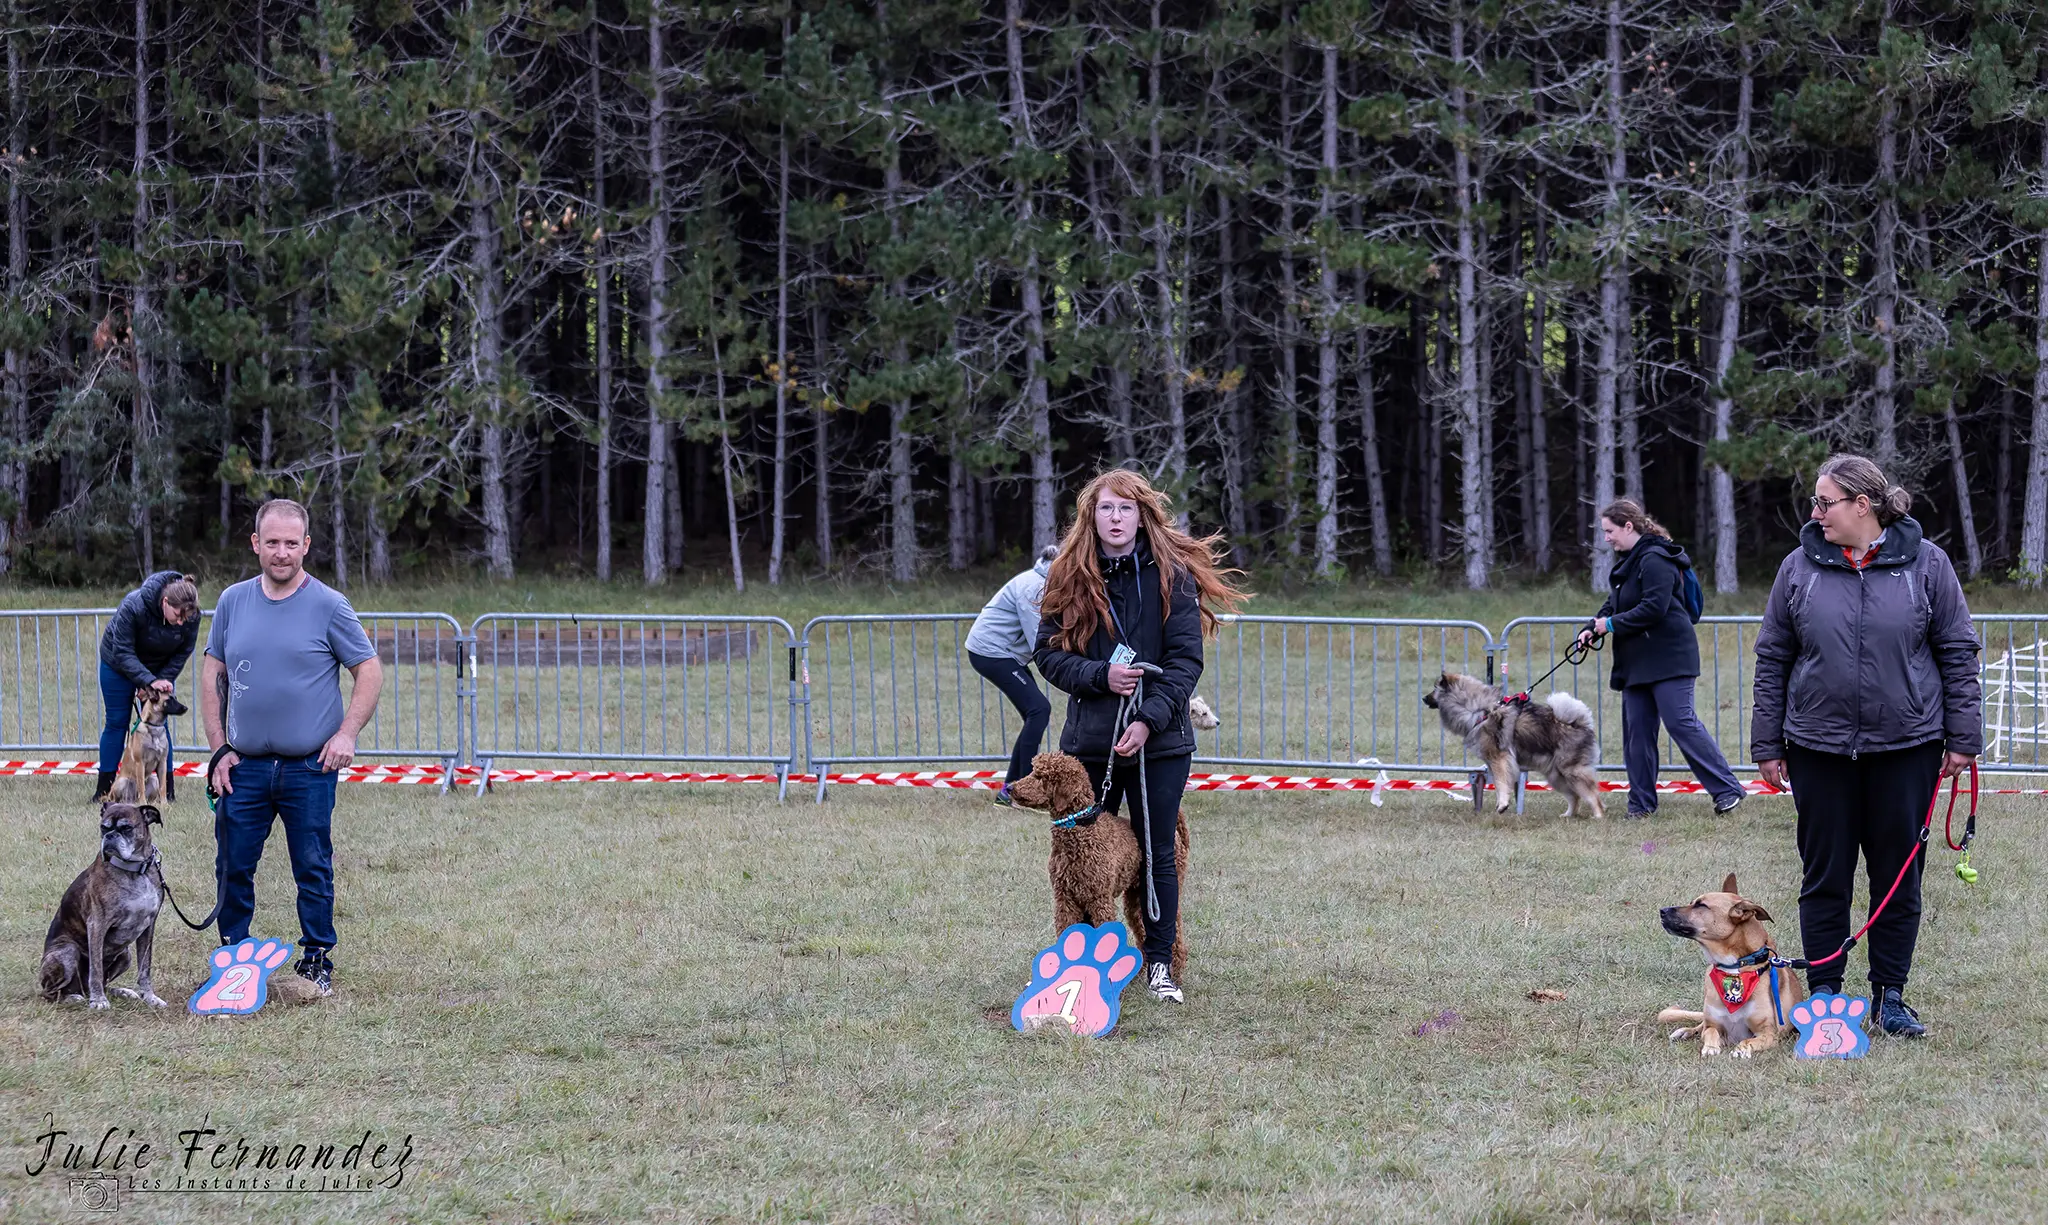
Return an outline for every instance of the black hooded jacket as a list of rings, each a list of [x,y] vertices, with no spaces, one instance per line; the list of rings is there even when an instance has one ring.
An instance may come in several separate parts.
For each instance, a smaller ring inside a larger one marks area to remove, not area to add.
[[[1117,641],[1128,641],[1138,661],[1159,664],[1163,675],[1144,678],[1144,699],[1135,716],[1152,729],[1144,750],[1149,757],[1190,756],[1196,745],[1186,709],[1203,669],[1204,658],[1198,590],[1191,574],[1173,575],[1169,610],[1161,609],[1159,564],[1142,532],[1132,554],[1119,558],[1098,557],[1114,617],[1097,629],[1083,652],[1070,652],[1053,645],[1062,623],[1055,610],[1046,609],[1037,634],[1034,662],[1044,678],[1070,695],[1059,750],[1082,760],[1109,760],[1116,738],[1116,716],[1122,699],[1107,687],[1109,659]],[[1116,631],[1120,624],[1128,639]]]
[[[160,600],[165,587],[182,576],[176,571],[163,571],[150,575],[138,589],[127,594],[106,626],[100,646],[100,660],[138,688],[145,688],[158,678],[174,682],[195,647],[199,628],[197,615],[182,625],[172,626],[163,619]]]
[[[1684,549],[1665,536],[1646,535],[1618,559],[1611,575],[1611,593],[1598,615],[1609,618],[1613,652],[1609,685],[1616,690],[1681,678],[1696,678],[1702,670],[1697,636],[1682,594],[1682,571],[1692,565]]]

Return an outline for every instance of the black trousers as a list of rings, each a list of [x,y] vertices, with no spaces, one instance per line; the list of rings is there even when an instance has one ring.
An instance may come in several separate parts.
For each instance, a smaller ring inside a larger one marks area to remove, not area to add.
[[[1939,784],[1945,746],[1936,742],[1906,749],[1851,757],[1786,745],[1786,760],[1797,808],[1797,842],[1804,869],[1800,910],[1803,955],[1810,959],[1828,956],[1852,933],[1851,908],[1859,850],[1865,862],[1871,906],[1882,900],[1917,845],[1930,798]],[[1921,852],[1865,939],[1871,984],[1903,986],[1907,983],[1922,913],[1921,879],[1927,857]],[[1809,971],[1809,990],[1840,987],[1846,957]]]
[[[1137,814],[1139,771],[1137,758],[1116,758],[1104,811],[1111,814],[1121,813],[1126,796],[1132,801],[1130,818],[1152,879],[1160,913],[1157,921],[1148,920],[1143,949],[1146,963],[1169,963],[1178,925],[1179,886],[1174,833],[1192,762],[1192,754],[1162,758],[1146,756],[1144,774],[1149,830],[1143,828]],[[1109,769],[1108,761],[1083,761],[1097,795],[1101,795],[1104,775]]]
[[[1038,752],[1050,719],[1051,703],[1034,681],[1028,666],[1012,659],[985,656],[969,651],[967,655],[972,668],[998,688],[1018,711],[1024,722],[1014,742],[1005,784],[1013,783],[1031,772],[1033,759]]]

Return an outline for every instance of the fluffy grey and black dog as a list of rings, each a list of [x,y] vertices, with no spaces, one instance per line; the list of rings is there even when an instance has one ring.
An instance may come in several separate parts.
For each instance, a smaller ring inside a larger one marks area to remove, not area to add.
[[[1573,695],[1557,692],[1540,702],[1506,703],[1500,689],[1468,675],[1445,672],[1423,702],[1437,711],[1446,729],[1461,737],[1467,752],[1484,760],[1498,790],[1497,811],[1505,812],[1511,805],[1519,773],[1524,769],[1545,774],[1551,787],[1567,796],[1567,816],[1576,816],[1587,810],[1593,819],[1604,817],[1594,766],[1599,753],[1591,710]]]

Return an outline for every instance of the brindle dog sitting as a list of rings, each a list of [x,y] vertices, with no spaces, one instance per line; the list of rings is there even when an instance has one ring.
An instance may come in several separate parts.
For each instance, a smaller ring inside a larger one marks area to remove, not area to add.
[[[156,807],[108,802],[101,811],[101,849],[99,857],[70,884],[48,930],[40,974],[42,994],[47,1001],[85,1001],[90,1009],[108,1009],[107,982],[126,971],[132,958],[137,968],[137,989],[114,987],[114,993],[160,1008],[167,1004],[153,992],[152,963],[154,926],[163,900],[150,827],[162,822]]]

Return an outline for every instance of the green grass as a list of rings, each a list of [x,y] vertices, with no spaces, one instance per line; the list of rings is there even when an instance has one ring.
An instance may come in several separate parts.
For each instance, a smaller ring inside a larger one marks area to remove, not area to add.
[[[207,1022],[122,1001],[98,1016],[34,999],[32,971],[56,896],[93,850],[78,780],[11,780],[0,796],[0,1089],[7,1121],[0,1216],[21,1221],[85,1220],[60,1176],[25,1174],[46,1115],[77,1133],[128,1127],[167,1150],[202,1119],[227,1136],[315,1143],[413,1136],[404,1186],[361,1196],[132,1196],[114,1221],[1316,1221],[2015,1220],[2046,1196],[2048,843],[2038,797],[1988,799],[1973,891],[1935,854],[1913,994],[1934,1035],[1914,1045],[1881,1041],[1862,1064],[1711,1061],[1665,1042],[1653,1013],[1699,996],[1698,955],[1656,929],[1655,912],[1736,872],[1796,945],[1796,863],[1788,802],[1761,799],[1718,821],[1699,798],[1673,798],[1653,823],[1566,823],[1543,795],[1526,819],[1475,819],[1469,805],[1430,795],[1202,794],[1192,796],[1189,1005],[1173,1011],[1132,994],[1119,1033],[1104,1042],[1015,1036],[1006,1014],[1050,928],[1041,819],[988,806],[985,794],[838,788],[827,806],[773,804],[768,787],[510,786],[481,801],[392,786],[345,787],[338,819],[339,995],[317,1006]],[[172,881],[205,904],[205,813],[189,801],[173,806],[163,840]],[[179,1003],[199,984],[207,943],[165,920],[159,991]],[[258,932],[292,934],[291,889],[276,839],[261,873]],[[1449,1011],[1459,1022],[1421,1037],[1417,1026]],[[1565,1003],[1531,1003],[1536,988],[1565,990]]]

